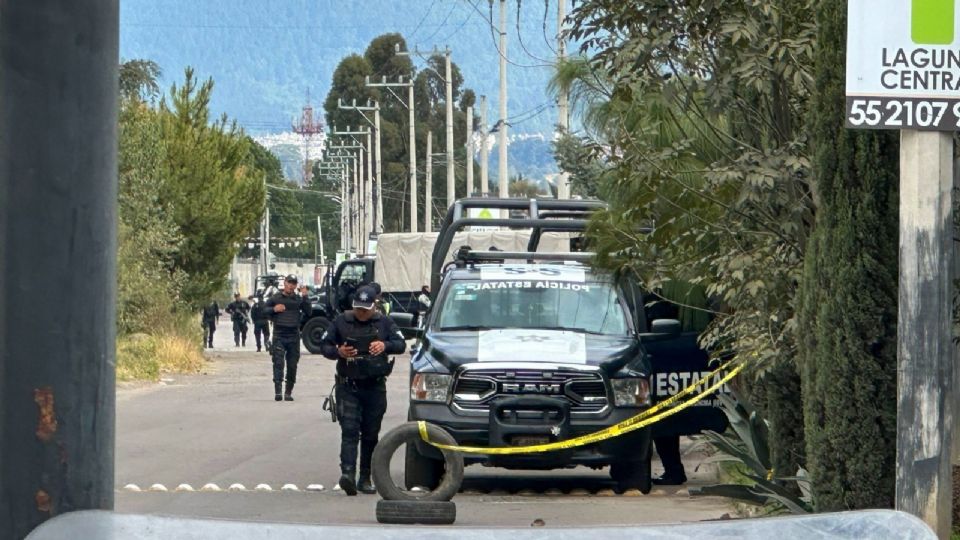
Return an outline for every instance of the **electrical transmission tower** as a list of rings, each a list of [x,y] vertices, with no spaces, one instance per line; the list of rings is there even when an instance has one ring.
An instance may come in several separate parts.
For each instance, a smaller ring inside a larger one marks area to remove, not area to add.
[[[313,108],[310,103],[310,96],[308,88],[306,104],[303,108],[300,119],[292,127],[293,131],[302,137],[304,148],[302,186],[310,186],[312,179],[312,170],[310,156],[312,142],[315,135],[322,135],[324,132],[324,126],[321,119],[314,120]]]

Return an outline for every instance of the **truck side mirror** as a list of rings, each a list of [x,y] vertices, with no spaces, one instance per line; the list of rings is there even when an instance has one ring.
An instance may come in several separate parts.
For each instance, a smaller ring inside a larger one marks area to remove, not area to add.
[[[415,326],[414,315],[409,313],[392,312],[388,315],[397,325],[405,339],[411,339],[418,338],[422,335],[422,331]]]
[[[674,335],[681,333],[681,324],[679,320],[673,319],[658,319],[651,322],[651,333]]]

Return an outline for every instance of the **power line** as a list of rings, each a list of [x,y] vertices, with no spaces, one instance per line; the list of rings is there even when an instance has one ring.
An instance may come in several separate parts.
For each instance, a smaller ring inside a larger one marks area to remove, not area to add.
[[[473,15],[473,12],[468,12],[467,16],[461,24],[451,33],[444,37],[443,41],[445,42],[449,41],[449,39],[455,35],[463,28]],[[477,0],[473,5],[474,9],[478,9],[476,7],[480,0]]]
[[[549,65],[553,65],[552,61],[541,58],[531,53],[523,42],[520,24],[521,20],[521,12],[522,0],[517,0],[517,12],[515,21],[518,40],[519,43],[524,52],[530,57],[537,61],[549,63]]]
[[[435,36],[443,26],[449,19],[456,7],[457,3],[451,3],[451,8],[441,23],[437,27],[432,34],[422,41],[427,42]]]
[[[511,60],[500,51],[496,33],[500,31],[492,22],[492,0],[489,4],[490,12],[490,17],[488,17],[480,11],[476,5],[470,4],[473,8],[489,26],[491,37],[493,41],[494,47],[500,57],[502,57],[507,63],[516,67],[529,69],[531,68],[538,69],[544,67],[550,67],[555,64],[532,64],[528,65],[524,64],[520,64]]]
[[[131,22],[122,24],[126,27],[153,28],[217,30],[218,29],[235,30],[275,30],[288,31],[293,30],[318,31],[327,31],[335,29],[369,29],[370,25],[359,24],[355,25],[239,25],[217,24],[184,24]],[[423,27],[433,28],[447,26],[446,24],[424,24]],[[412,25],[400,25],[392,27],[398,30],[404,30],[412,27]]]
[[[549,12],[549,0],[544,0],[544,14],[542,24],[542,32],[544,40],[550,50],[554,56],[558,56],[558,51],[555,49],[553,44],[547,36],[547,19]],[[557,34],[559,35],[562,29],[558,27],[557,30]]]
[[[436,3],[436,0],[432,0],[432,1],[428,9],[424,15],[420,20],[417,25],[411,33],[408,39],[412,39],[414,35],[415,35],[431,12]]]

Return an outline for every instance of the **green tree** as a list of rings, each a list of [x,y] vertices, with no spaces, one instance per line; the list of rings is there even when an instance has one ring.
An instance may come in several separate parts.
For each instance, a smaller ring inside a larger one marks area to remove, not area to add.
[[[161,74],[159,66],[151,60],[135,59],[127,61],[122,61],[119,68],[119,91],[122,101],[151,101],[160,95],[160,89],[157,80]]]
[[[770,0],[740,3],[645,0],[639,3],[593,0],[579,3],[571,14],[571,34],[592,57],[578,65],[562,66],[557,78],[565,79],[581,111],[593,152],[569,153],[582,170],[595,165],[599,173],[596,192],[610,203],[612,211],[600,214],[590,230],[604,266],[636,273],[652,291],[670,279],[706,285],[709,295],[723,307],[701,340],[719,353],[732,352],[751,359],[753,384],[761,388],[775,383],[787,388],[799,388],[795,364],[797,346],[795,300],[807,239],[812,229],[815,201],[806,131],[800,128],[809,111],[812,57],[816,36],[813,3]],[[793,468],[803,452],[803,432],[795,415],[778,417],[769,413],[796,408],[797,395],[767,392],[766,397],[778,470]],[[644,227],[654,228],[650,235],[637,232]]]
[[[166,98],[161,102],[159,112],[159,127],[165,150],[158,172],[162,178],[160,198],[168,203],[174,220],[183,236],[183,242],[173,259],[174,267],[190,276],[183,290],[184,299],[192,306],[200,306],[225,288],[230,263],[240,244],[256,224],[263,212],[264,189],[261,172],[251,166],[248,140],[236,126],[223,117],[211,123],[209,116],[209,103],[213,87],[212,79],[198,84],[192,69],[186,68],[184,84],[172,86],[168,104]]]
[[[815,91],[811,117],[815,154],[814,169],[819,195],[816,229],[809,241],[800,294],[798,323],[808,467],[812,475],[815,505],[820,512],[893,506],[895,475],[897,353],[898,198],[897,194],[898,144],[895,133],[855,131],[844,129],[844,63],[846,12],[845,3],[819,1]]]

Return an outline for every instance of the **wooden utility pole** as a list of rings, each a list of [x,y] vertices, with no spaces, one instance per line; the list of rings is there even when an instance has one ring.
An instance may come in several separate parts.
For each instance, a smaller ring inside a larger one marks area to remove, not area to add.
[[[951,527],[952,476],[951,463],[956,394],[952,319],[953,197],[953,134],[948,132],[903,130],[901,135],[900,228],[900,277],[899,281],[897,438],[896,508],[918,516],[936,530],[942,538],[949,538]]]
[[[846,127],[856,129],[900,129],[899,253],[896,488],[895,507],[923,519],[943,540],[951,537],[952,470],[951,464],[960,379],[953,340],[953,217],[954,151],[953,134],[960,125],[960,96],[947,86],[920,89],[917,85],[890,84],[890,74],[910,74],[914,80],[960,80],[960,66],[914,61],[906,72],[887,56],[895,51],[907,58],[922,58],[936,49],[960,49],[960,34],[956,30],[958,14],[955,1],[847,0],[846,89]]]

